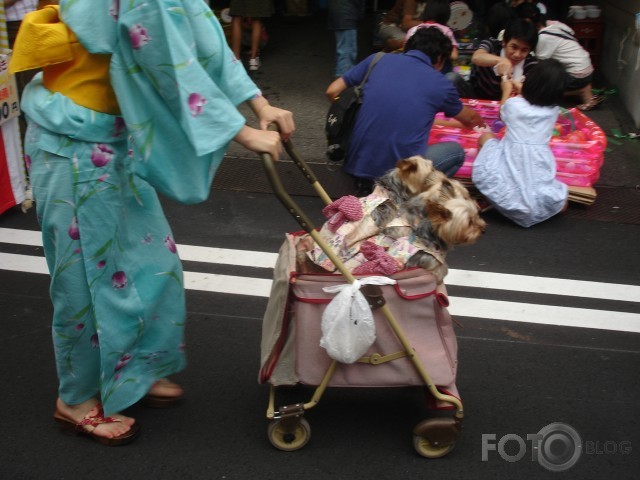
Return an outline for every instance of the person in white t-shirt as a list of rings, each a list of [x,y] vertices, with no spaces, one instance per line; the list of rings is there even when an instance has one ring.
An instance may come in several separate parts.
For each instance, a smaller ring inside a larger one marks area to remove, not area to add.
[[[549,20],[531,3],[524,3],[516,8],[517,15],[535,24],[538,31],[538,40],[535,51],[536,57],[540,60],[552,58],[559,61],[565,68],[570,80],[565,88],[565,95],[579,97],[581,102],[576,108],[585,111],[592,110],[604,100],[603,96],[593,94],[592,85],[594,70],[589,52],[578,42],[574,35],[574,31],[567,25],[559,21]]]

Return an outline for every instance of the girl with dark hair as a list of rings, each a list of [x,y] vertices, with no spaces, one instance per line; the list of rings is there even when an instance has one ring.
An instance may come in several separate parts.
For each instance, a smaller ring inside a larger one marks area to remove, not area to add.
[[[479,152],[474,162],[472,177],[475,186],[499,212],[521,226],[528,227],[552,217],[566,208],[568,195],[568,187],[556,179],[556,162],[549,144],[559,112],[558,102],[562,97],[568,79],[562,63],[552,59],[546,59],[530,70],[522,86],[504,77],[502,83],[501,118],[507,128],[504,136],[500,141],[491,133],[484,133],[479,139]],[[511,95],[521,89],[522,95]]]

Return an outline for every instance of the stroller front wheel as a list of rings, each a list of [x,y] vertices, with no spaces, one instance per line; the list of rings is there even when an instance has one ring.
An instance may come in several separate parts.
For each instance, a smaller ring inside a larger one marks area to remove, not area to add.
[[[304,418],[300,418],[293,427],[288,426],[283,424],[281,420],[274,420],[269,424],[267,433],[270,443],[276,448],[283,451],[294,451],[300,449],[306,445],[310,438],[310,427],[308,422]]]

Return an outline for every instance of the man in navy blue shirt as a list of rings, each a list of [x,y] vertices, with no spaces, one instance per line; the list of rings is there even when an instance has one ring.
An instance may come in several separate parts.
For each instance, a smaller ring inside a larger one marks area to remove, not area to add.
[[[356,178],[356,184],[368,184],[394,167],[397,160],[419,154],[431,160],[436,168],[451,177],[464,162],[464,150],[457,142],[444,142],[426,147],[436,113],[440,112],[459,121],[467,128],[485,125],[478,113],[462,104],[456,88],[440,71],[452,48],[451,41],[437,28],[421,28],[409,39],[402,54],[387,54],[380,59],[371,72],[363,91],[363,103],[360,109],[351,135],[346,160],[342,170]],[[372,55],[355,66],[328,87],[326,94],[332,101],[347,87],[360,84],[374,55]],[[366,193],[366,185],[361,193]]]

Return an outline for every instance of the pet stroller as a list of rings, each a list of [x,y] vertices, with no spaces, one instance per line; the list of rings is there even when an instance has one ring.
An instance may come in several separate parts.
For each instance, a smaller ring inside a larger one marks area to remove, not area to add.
[[[356,278],[344,265],[284,189],[271,157],[265,154],[262,159],[275,194],[305,231],[286,235],[275,266],[273,283],[262,327],[260,383],[269,383],[269,398],[266,416],[271,421],[267,431],[269,440],[275,448],[285,451],[293,451],[304,447],[310,438],[310,425],[304,417],[305,412],[318,404],[327,387],[388,387],[427,386],[429,403],[434,409],[454,411],[451,415],[429,418],[418,423],[413,430],[413,445],[419,454],[428,458],[442,457],[451,451],[460,435],[464,409],[455,385],[457,369],[457,346],[444,285],[437,286],[434,274],[420,268],[405,269],[390,276],[396,283],[392,285],[363,285],[361,290],[373,312],[376,339],[367,352],[354,363],[346,364],[332,359],[320,345],[322,314],[333,297],[323,287],[355,282]],[[341,273],[304,273],[297,270],[297,257],[300,253],[300,239],[305,237],[313,239]],[[310,401],[276,407],[276,387],[298,384],[316,387]],[[329,205],[331,200],[304,161],[299,156],[290,141],[284,148],[324,202]]]

